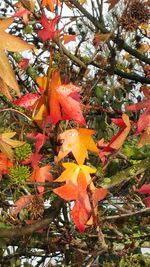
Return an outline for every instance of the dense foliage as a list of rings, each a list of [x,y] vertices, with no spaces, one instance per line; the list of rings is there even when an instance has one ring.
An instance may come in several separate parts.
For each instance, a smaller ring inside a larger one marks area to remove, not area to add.
[[[0,6],[0,171],[0,266],[22,266],[26,267],[39,266],[118,266],[122,267],[131,266],[150,266],[150,256],[142,253],[142,248],[149,248],[150,227],[149,223],[150,201],[150,89],[149,43],[150,33],[149,19],[150,15],[150,0],[36,0],[1,0]]]

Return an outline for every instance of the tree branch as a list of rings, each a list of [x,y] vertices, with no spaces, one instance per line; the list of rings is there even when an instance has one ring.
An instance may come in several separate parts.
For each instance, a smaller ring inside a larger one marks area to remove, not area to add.
[[[129,181],[132,178],[138,175],[143,173],[144,172],[149,168],[150,158],[150,157],[145,158],[147,159],[141,160],[141,162],[137,164],[127,168],[110,177],[110,181],[109,182],[105,182],[105,181],[101,184],[99,185],[101,186],[110,189],[121,184],[121,183],[125,183]]]
[[[10,228],[4,229],[6,228],[0,228],[0,236],[1,238],[5,238],[12,239],[17,238],[22,236],[26,236],[30,235],[36,231],[48,226],[51,222],[52,221],[53,221],[56,216],[57,218],[58,213],[60,210],[62,206],[62,201],[61,199],[57,199],[57,200],[53,202],[51,207],[49,210],[49,218],[45,218],[31,225],[29,225],[22,227]]]
[[[108,216],[103,219],[107,221],[108,220],[114,220],[118,219],[132,216],[141,214],[142,213],[148,212],[149,213],[150,212],[150,208],[144,208],[146,209],[142,209],[138,211],[130,212],[125,214],[121,214],[112,216]]]
[[[100,22],[94,17],[81,5],[80,4],[77,0],[70,0],[70,1],[77,9],[81,11],[81,13],[85,15],[93,24],[93,25],[103,33],[109,33],[109,32],[102,21]],[[121,45],[122,49],[123,49],[133,56],[146,63],[146,64],[150,64],[150,58],[148,58],[139,52],[135,49],[132,48],[124,42],[124,40],[120,38],[116,38],[112,33],[112,39],[116,44],[121,43]]]

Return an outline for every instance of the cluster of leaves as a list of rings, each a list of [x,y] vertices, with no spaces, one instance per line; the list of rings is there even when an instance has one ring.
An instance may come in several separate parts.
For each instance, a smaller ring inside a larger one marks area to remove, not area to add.
[[[118,265],[124,266],[131,261],[125,258],[125,253],[142,244],[142,239],[138,244],[129,237],[135,232],[123,236],[126,231],[121,227],[119,233],[116,226],[112,226],[103,218],[103,214],[108,213],[108,222],[115,212],[108,208],[115,203],[111,200],[113,187],[115,196],[121,198],[120,190],[124,190],[123,184],[134,178],[126,188],[128,196],[122,202],[123,207],[119,209],[124,212],[126,208],[133,214],[144,205],[139,194],[149,194],[145,199],[147,208],[150,208],[150,184],[145,184],[143,173],[147,170],[147,160],[143,164],[143,170],[138,159],[138,154],[144,159],[148,156],[142,146],[150,144],[150,114],[149,110],[150,96],[150,88],[145,83],[149,83],[148,66],[133,60],[132,56],[145,60],[145,56],[148,50],[146,44],[137,49],[136,53],[125,44],[126,33],[116,12],[117,23],[119,24],[117,33],[110,28],[109,32],[105,27],[100,31],[98,21],[88,45],[93,47],[85,57],[80,50],[80,45],[89,40],[88,33],[82,31],[83,26],[78,19],[76,29],[81,36],[72,31],[68,34],[65,29],[67,23],[63,23],[62,9],[64,4],[71,10],[76,6],[93,23],[92,19],[83,7],[85,1],[70,0],[62,2],[49,0],[45,1],[22,0],[17,3],[12,3],[9,8],[13,8],[13,16],[1,19],[0,24],[0,97],[2,101],[1,113],[5,128],[0,130],[0,165],[1,199],[4,204],[10,194],[13,201],[13,206],[7,209],[8,213],[0,216],[4,228],[9,228],[16,225],[36,226],[41,220],[42,224],[35,229],[44,232],[45,222],[45,201],[48,200],[51,208],[55,209],[55,204],[59,198],[64,199],[63,214],[59,214],[57,223],[51,226],[52,233],[56,234],[57,230],[64,231],[68,241],[67,231],[72,231],[74,224],[80,233],[96,231],[102,250],[109,252],[100,225],[107,237],[107,228],[121,238],[125,244],[122,254],[113,246],[113,250],[119,257]],[[127,83],[124,77],[146,85],[139,86],[143,97],[142,101],[132,104],[129,98],[129,92],[134,93],[133,83]],[[140,33],[144,33],[145,39],[148,35],[148,25],[145,17],[144,23],[137,26]],[[109,12],[120,4],[121,0],[108,0]],[[78,42],[77,48],[74,55],[68,49],[70,42]],[[125,0],[121,2],[126,9],[131,8],[129,1]],[[120,45],[128,50],[129,54],[120,54]],[[139,73],[145,73],[145,78],[134,72],[138,65]],[[92,245],[85,236],[85,240],[92,252]],[[89,72],[93,67],[99,69],[94,71],[94,77]],[[135,211],[127,202],[134,201]],[[19,53],[28,50],[25,57]],[[111,74],[117,75],[111,80]],[[67,24],[72,24],[73,17]],[[134,36],[129,32],[129,39]],[[120,187],[116,193],[116,185]],[[60,228],[62,222],[65,229]],[[105,259],[102,264],[108,264]],[[110,40],[115,43],[112,47]],[[107,210],[103,212],[107,203]],[[130,193],[135,196],[130,198]],[[18,30],[18,24],[22,26]],[[149,2],[145,1],[148,7]],[[98,249],[95,259],[99,252]]]

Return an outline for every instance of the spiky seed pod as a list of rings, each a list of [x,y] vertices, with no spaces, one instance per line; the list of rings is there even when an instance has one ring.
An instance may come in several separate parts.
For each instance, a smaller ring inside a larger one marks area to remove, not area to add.
[[[16,150],[14,151],[16,159],[19,161],[25,160],[31,156],[32,154],[32,152],[31,145],[27,143],[23,145],[14,149]]]
[[[124,11],[119,21],[123,28],[124,28],[127,30],[132,31],[136,30],[138,26],[140,26],[141,23],[147,23],[150,17],[150,12],[149,7],[147,3],[140,0],[132,0],[129,5],[127,10]]]
[[[43,215],[44,209],[44,202],[42,197],[38,195],[35,195],[31,202],[27,207],[27,209],[31,216],[31,219],[35,220],[36,219],[37,219]]]
[[[14,183],[18,185],[23,185],[27,180],[30,176],[31,174],[28,166],[18,165],[14,166],[14,167],[10,169],[10,175],[13,183]]]
[[[131,4],[129,8],[130,9],[129,13],[130,11],[130,17],[131,17],[136,20],[140,24],[145,22],[149,22],[148,21],[150,17],[150,11],[148,5],[142,1],[138,0],[134,0],[136,1],[131,2]]]

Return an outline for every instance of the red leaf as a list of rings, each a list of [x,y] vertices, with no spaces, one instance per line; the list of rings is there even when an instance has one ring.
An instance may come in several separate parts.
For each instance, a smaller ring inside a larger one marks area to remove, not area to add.
[[[149,195],[150,193],[150,184],[144,184],[141,188],[136,190],[138,192],[144,194],[148,193]]]
[[[85,175],[82,173],[80,173],[78,177],[78,184],[76,185],[73,184],[68,182],[66,185],[60,187],[53,190],[53,192],[57,194],[62,198],[68,201],[70,201],[75,200],[76,202],[71,212],[71,214],[72,218],[78,229],[82,232],[84,231],[85,227],[85,225],[91,213],[91,206],[89,198],[87,192],[87,183]]]
[[[92,197],[93,201],[93,206],[96,207],[99,201],[105,198],[108,192],[107,189],[103,188],[96,188],[93,193]]]
[[[81,110],[79,101],[76,99],[80,97],[76,93],[80,91],[80,88],[79,87],[72,84],[67,84],[69,85],[62,85],[58,87],[57,91],[59,94],[59,99],[60,103],[63,108],[63,119],[68,120],[74,120],[83,125],[87,124],[86,123]]]
[[[22,17],[25,24],[28,24],[29,20],[29,18],[28,18],[31,13],[31,12],[22,6],[21,5],[15,13],[14,13],[13,17]]]
[[[35,105],[37,102],[38,99],[39,101],[40,95],[32,93],[29,93],[23,96],[18,99],[14,100],[13,103],[14,104],[21,107],[25,108],[32,111],[33,110]]]
[[[41,18],[40,22],[43,27],[43,29],[38,31],[38,37],[44,41],[50,40],[59,35],[60,31],[61,30],[56,30],[56,26],[59,20],[60,20],[60,16],[56,16],[55,18],[50,21],[49,21],[44,13],[43,13],[41,17]]]
[[[26,70],[29,64],[29,59],[25,58],[24,58],[19,62],[19,66],[22,70]]]
[[[140,102],[129,106],[126,106],[126,110],[127,110],[131,111],[136,112],[141,109],[145,109],[145,110],[142,115],[141,114],[137,123],[137,134],[142,133],[141,139],[138,145],[140,147],[141,147],[146,144],[150,143],[150,89],[147,87],[142,85],[141,90],[147,98]]]
[[[150,197],[149,195],[146,199],[147,205],[147,207],[150,207]]]
[[[39,133],[37,135],[33,135],[33,133],[29,133],[28,135],[27,133],[27,137],[36,141],[35,145],[36,149],[37,154],[45,143],[47,139],[48,141],[48,137],[43,134]]]
[[[98,143],[99,146],[104,147],[99,153],[99,155],[103,163],[105,160],[105,155],[109,155],[110,154],[115,150],[116,150],[120,149],[129,133],[131,126],[128,115],[124,114],[123,113],[122,118],[112,119],[112,120],[115,124],[121,128],[121,130],[113,137],[109,143],[110,144],[106,144],[102,141],[104,140],[102,138]]]
[[[11,211],[11,214],[16,216],[18,213],[30,203],[34,197],[34,195],[27,195],[20,197],[14,204],[14,206]]]
[[[84,208],[80,202],[77,202],[74,206],[71,212],[71,215],[72,219],[74,222],[76,226],[79,230],[81,233],[85,231],[86,225],[87,220],[88,222],[89,215],[85,208]]]
[[[60,75],[59,71],[55,70],[52,74],[52,78],[49,84],[48,96],[50,109],[50,115],[52,122],[54,125],[60,120],[68,119],[69,120],[74,120],[79,123],[85,125],[85,120],[82,114],[82,113],[78,99],[79,99],[79,95],[78,92],[80,91],[80,87],[76,86],[72,84],[65,85],[61,85],[61,82]]]

